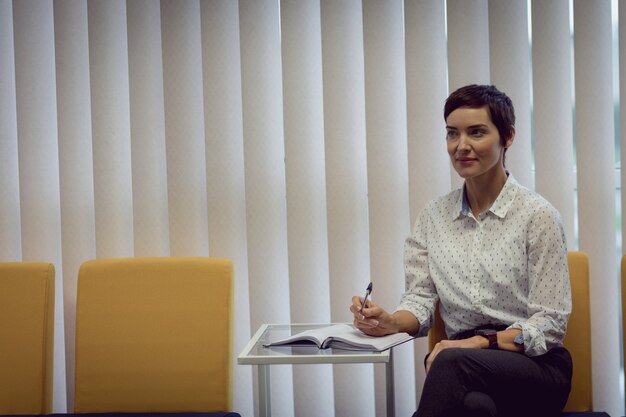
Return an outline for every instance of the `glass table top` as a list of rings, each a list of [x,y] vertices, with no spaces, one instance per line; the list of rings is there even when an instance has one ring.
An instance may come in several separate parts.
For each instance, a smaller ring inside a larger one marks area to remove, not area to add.
[[[238,364],[299,364],[322,363],[368,363],[389,362],[391,349],[381,352],[353,351],[338,349],[321,349],[311,346],[278,346],[267,348],[262,345],[284,338],[300,332],[330,325],[332,324],[263,324],[249,342],[238,357]]]

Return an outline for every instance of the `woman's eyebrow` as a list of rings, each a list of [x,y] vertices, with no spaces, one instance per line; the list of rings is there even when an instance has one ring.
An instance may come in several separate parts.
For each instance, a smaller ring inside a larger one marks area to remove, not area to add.
[[[486,128],[488,128],[488,124],[479,123],[477,124],[476,124],[465,127],[465,129]],[[459,128],[455,126],[446,125],[446,129],[451,130],[459,130]]]

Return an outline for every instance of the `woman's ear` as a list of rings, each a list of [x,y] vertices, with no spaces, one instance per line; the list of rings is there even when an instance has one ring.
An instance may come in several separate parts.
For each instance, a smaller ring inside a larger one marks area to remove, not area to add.
[[[511,126],[511,133],[509,137],[505,142],[505,148],[509,148],[513,143],[515,138],[516,131],[514,126]]]

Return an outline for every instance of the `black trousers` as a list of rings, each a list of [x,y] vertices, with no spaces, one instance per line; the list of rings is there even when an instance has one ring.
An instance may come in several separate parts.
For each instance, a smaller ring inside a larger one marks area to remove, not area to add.
[[[551,349],[548,353],[535,357],[528,357],[522,354],[500,350],[453,348],[442,350],[433,362],[427,375],[418,409],[412,417],[519,417],[523,416],[542,417],[558,416],[566,402],[571,388],[572,362],[569,352],[563,347]]]

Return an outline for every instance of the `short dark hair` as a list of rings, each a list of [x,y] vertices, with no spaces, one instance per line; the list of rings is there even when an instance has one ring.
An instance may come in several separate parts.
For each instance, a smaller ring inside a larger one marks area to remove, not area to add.
[[[444,106],[444,121],[455,110],[462,107],[473,108],[487,107],[492,121],[497,128],[500,136],[500,143],[504,146],[507,140],[512,136],[515,123],[515,115],[513,103],[509,97],[492,85],[480,85],[472,84],[460,88],[454,91],[447,99]]]

